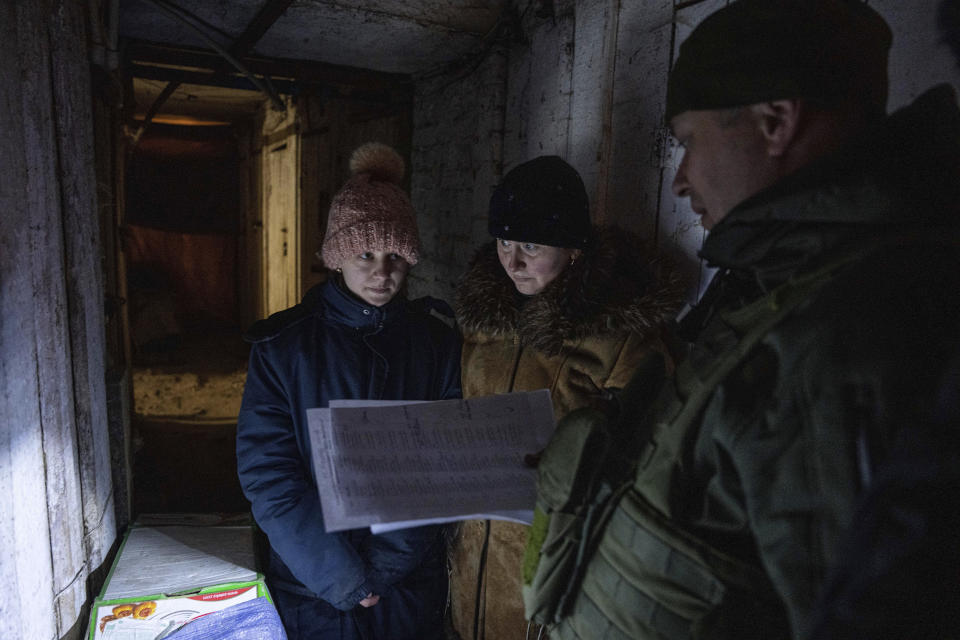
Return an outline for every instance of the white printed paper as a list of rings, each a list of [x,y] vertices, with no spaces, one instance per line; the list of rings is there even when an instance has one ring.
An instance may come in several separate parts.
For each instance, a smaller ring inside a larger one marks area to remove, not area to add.
[[[535,501],[535,471],[523,464],[524,456],[544,449],[555,424],[548,390],[533,392],[504,394],[471,399],[401,404],[370,401],[331,402],[331,408],[307,410],[315,471],[327,532],[371,526],[376,530],[478,517],[491,517],[530,522]]]
[[[254,556],[253,533],[251,527],[218,527],[163,526],[159,527],[134,527],[130,531],[102,598],[108,600],[141,596],[178,593],[224,583],[252,581],[257,579]]]

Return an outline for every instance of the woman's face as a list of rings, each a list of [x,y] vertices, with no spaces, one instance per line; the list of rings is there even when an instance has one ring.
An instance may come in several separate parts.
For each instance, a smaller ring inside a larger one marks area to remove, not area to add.
[[[519,292],[526,295],[534,295],[540,292],[561,273],[568,264],[580,254],[579,250],[501,239],[496,239],[499,261]]]
[[[341,266],[342,276],[347,287],[354,295],[371,305],[379,307],[389,302],[402,287],[410,267],[409,263],[401,256],[395,253],[380,251],[367,251],[347,259]]]

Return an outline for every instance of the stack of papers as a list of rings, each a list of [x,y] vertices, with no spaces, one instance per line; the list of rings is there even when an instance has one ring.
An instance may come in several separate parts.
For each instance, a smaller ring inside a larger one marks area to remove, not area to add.
[[[535,471],[524,464],[524,456],[542,451],[554,430],[554,419],[548,390],[456,400],[410,403],[374,401],[332,401],[329,408],[307,410],[313,461],[327,532],[371,526],[376,531],[465,519],[492,518],[531,523],[536,498]]]
[[[252,525],[242,523],[248,517],[233,517],[216,514],[156,514],[142,516],[125,536],[100,594],[91,605],[87,640],[162,640],[193,621],[238,605],[270,597],[262,575],[256,571],[254,533]]]
[[[201,589],[213,585],[254,581],[259,577],[255,569],[253,532],[251,527],[220,527],[165,526],[161,527],[134,527],[130,531],[101,598],[105,601],[154,594],[172,594]]]

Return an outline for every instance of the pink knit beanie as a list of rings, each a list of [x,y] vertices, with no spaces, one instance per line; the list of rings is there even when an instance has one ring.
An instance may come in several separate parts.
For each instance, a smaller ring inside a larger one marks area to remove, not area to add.
[[[388,251],[400,255],[412,266],[419,261],[420,245],[414,212],[409,198],[399,186],[405,171],[404,161],[394,149],[382,143],[371,142],[358,147],[350,157],[351,178],[333,198],[328,217],[327,228],[322,247],[322,259],[326,266],[332,269],[340,268],[346,260],[367,251]]]

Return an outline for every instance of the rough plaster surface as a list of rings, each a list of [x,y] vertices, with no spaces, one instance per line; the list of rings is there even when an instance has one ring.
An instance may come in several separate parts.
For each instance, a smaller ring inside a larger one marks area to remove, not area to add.
[[[889,62],[890,80],[890,90],[888,108],[892,110],[906,105],[933,85],[944,82],[951,82],[955,87],[960,86],[960,61],[955,60],[939,33],[936,18],[940,0],[916,0],[910,3],[899,0],[869,0],[869,4],[875,8],[892,26],[894,33]]]
[[[514,166],[539,155],[554,154],[570,159],[572,142],[570,135],[574,128],[582,126],[591,129],[589,121],[575,123],[571,121],[571,100],[574,89],[572,75],[576,48],[574,15],[569,14],[552,20],[542,20],[530,25],[525,24],[527,42],[514,45],[510,51],[507,84],[506,118],[504,134],[504,148],[505,172]]]
[[[497,19],[504,0],[457,2],[450,0],[362,0],[342,1],[299,0],[292,3],[255,46],[255,52],[267,57],[322,61],[328,63],[389,72],[412,73],[443,64],[472,49]],[[146,0],[130,0],[122,4],[121,32],[124,36],[150,41],[161,41],[206,49],[210,46],[191,28]],[[263,0],[206,0],[202,2],[180,3],[200,19],[217,28],[205,31],[220,44],[226,47],[245,30],[263,4]]]
[[[414,102],[414,129],[411,159],[411,199],[418,214],[418,221],[425,255],[409,275],[410,294],[414,297],[428,294],[452,301],[456,282],[476,248],[488,238],[486,230],[486,212],[492,187],[499,180],[502,163],[502,139],[506,53],[499,48],[489,54],[474,72],[463,77],[440,77],[418,85]]]

